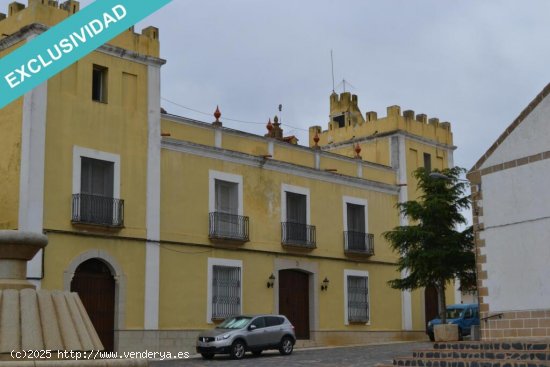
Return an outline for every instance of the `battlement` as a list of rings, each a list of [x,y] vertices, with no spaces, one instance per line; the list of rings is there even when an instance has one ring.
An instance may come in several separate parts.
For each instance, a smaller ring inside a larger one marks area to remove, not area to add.
[[[18,2],[13,2],[9,4],[7,14],[0,13],[0,40],[9,37],[24,27],[36,23],[51,27],[59,23],[80,10],[80,2],[75,0],[68,0],[61,2],[54,0],[28,0],[28,6]],[[155,27],[148,27],[143,29],[141,34],[134,31],[134,26],[127,30],[109,42],[109,44],[144,55],[158,57],[160,53],[159,34],[159,29]]]
[[[316,145],[314,138],[318,137],[317,145],[321,147],[343,143],[364,138],[369,138],[396,131],[403,131],[424,139],[432,140],[437,143],[453,146],[451,124],[447,122],[440,122],[439,118],[433,117],[429,118],[426,114],[417,114],[412,110],[401,111],[401,107],[396,105],[387,107],[386,117],[379,117],[377,112],[369,111],[363,116],[358,106],[358,97],[347,92],[339,95],[332,93],[330,97],[330,120],[328,124],[328,130],[324,130],[319,126],[312,126],[309,130],[309,139],[311,148]]]

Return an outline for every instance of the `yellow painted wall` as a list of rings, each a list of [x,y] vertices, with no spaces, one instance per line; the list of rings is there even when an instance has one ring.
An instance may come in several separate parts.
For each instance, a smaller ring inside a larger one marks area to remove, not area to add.
[[[124,236],[145,237],[147,141],[147,70],[146,66],[119,59],[114,59],[102,53],[94,52],[62,72],[48,81],[48,121],[56,122],[47,124],[46,141],[44,227],[52,229],[72,230],[71,219],[71,211],[73,168],[73,145],[120,155],[121,177],[121,199],[125,199],[125,228],[118,233]],[[92,69],[94,64],[108,66],[108,103],[102,103],[91,100]],[[123,73],[137,76],[137,106],[134,110],[123,107],[122,101],[127,92],[123,90]],[[72,108],[65,108],[69,103]]]
[[[0,202],[0,229],[17,229],[18,225],[19,192],[20,174],[21,142],[23,107],[23,97],[21,97],[11,103],[0,110],[0,175],[1,179]],[[21,42],[8,49],[0,50],[0,56],[1,58],[24,44]]]
[[[21,145],[22,112],[23,102],[23,98],[20,98],[3,108],[0,113],[0,175],[1,179],[0,200],[0,229],[16,229],[18,225],[19,192],[20,172]]]
[[[126,281],[125,298],[126,296],[125,319],[126,328],[133,329],[143,328],[144,304],[144,294],[143,289],[145,278],[145,247],[143,242],[118,239],[113,239],[84,236],[78,236],[67,234],[48,233],[49,243],[45,251],[44,260],[45,276],[42,282],[43,289],[63,289],[63,273],[78,256],[92,250],[102,250],[108,253],[121,267]]]
[[[163,116],[161,120],[161,127],[162,133],[170,134],[170,138],[180,140],[187,141],[203,145],[214,146],[214,131],[212,128],[204,126],[195,126],[184,123],[179,123]]]
[[[268,154],[268,140],[266,139],[257,140],[251,137],[245,138],[244,139],[242,134],[234,134],[224,131],[222,136],[222,148],[227,150],[238,151],[251,155],[256,156],[264,156]],[[243,140],[247,142],[243,144]]]
[[[297,148],[287,143],[276,143],[273,159],[288,162],[292,162],[295,164],[308,167],[313,167],[315,163],[313,154],[309,151],[302,149]]]
[[[275,313],[274,304],[276,290],[265,287],[270,273],[277,275],[274,265],[275,256],[270,254],[232,251],[218,248],[211,248],[180,245],[161,245],[161,278],[160,329],[200,329],[211,328],[212,324],[206,323],[207,301],[207,267],[209,257],[236,260],[241,260],[243,265],[242,276],[242,313],[249,314]],[[395,331],[401,329],[401,292],[389,288],[385,282],[398,275],[391,266],[340,261],[322,261],[289,256],[284,259],[306,262],[318,262],[318,287],[325,276],[331,280],[327,291],[318,290],[319,308],[319,330],[354,330],[361,331],[378,330]],[[361,324],[344,325],[344,272],[346,270],[369,271],[369,281],[370,313],[371,319],[369,325]]]
[[[360,154],[363,160],[366,161],[381,164],[387,166],[391,166],[390,157],[390,147],[389,138],[381,138],[378,139],[362,141],[360,143],[361,150]],[[330,150],[330,152],[343,155],[349,157],[354,157],[356,153],[354,144],[347,144],[349,145],[339,146]]]
[[[280,228],[281,217],[280,206],[282,183],[286,184],[310,188],[311,224],[316,226],[317,236],[317,249],[312,250],[312,254],[333,257],[343,257],[343,195],[366,199],[368,203],[369,231],[376,236],[377,250],[373,259],[388,261],[395,261],[395,256],[388,249],[381,237],[382,232],[397,225],[398,219],[395,209],[396,195],[389,194],[285,174],[265,169],[237,164],[169,150],[162,150],[161,208],[161,231],[163,240],[192,243],[210,243],[208,239],[208,211],[209,169],[243,176],[243,197],[244,215],[250,217],[250,242],[243,247],[280,252],[290,252],[281,247]]]

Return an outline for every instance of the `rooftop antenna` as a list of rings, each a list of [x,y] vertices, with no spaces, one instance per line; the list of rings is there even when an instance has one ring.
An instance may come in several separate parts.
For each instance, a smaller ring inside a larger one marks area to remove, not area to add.
[[[333,55],[333,51],[331,48],[331,59],[332,75],[332,79],[333,93],[335,93],[335,89],[334,72],[334,66]]]
[[[282,125],[282,111],[283,105],[281,104],[280,103],[278,107],[280,118],[280,122]]]
[[[343,91],[345,94],[346,90],[346,85],[347,85],[352,88],[355,89],[356,89],[350,82],[345,79],[343,79],[342,82],[339,83],[337,87],[340,87],[338,86],[343,85]]]

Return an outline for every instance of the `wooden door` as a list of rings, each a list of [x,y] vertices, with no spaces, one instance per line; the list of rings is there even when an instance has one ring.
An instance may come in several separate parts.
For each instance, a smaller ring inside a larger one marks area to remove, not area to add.
[[[108,267],[100,259],[90,259],[79,265],[75,272],[71,285],[71,291],[78,293],[106,351],[113,351],[114,345],[114,320],[115,298],[115,281]]]
[[[309,275],[303,272],[295,270],[281,270],[279,273],[279,313],[286,316],[294,326],[297,339],[310,339],[309,308]]]
[[[426,324],[425,326],[427,331],[427,323],[438,316],[438,300],[437,291],[435,287],[431,286],[425,288],[425,318]]]

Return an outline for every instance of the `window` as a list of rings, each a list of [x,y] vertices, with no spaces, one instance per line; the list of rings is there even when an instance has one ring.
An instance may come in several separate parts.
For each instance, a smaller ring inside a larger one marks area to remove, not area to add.
[[[250,324],[253,325],[258,329],[267,327],[266,326],[266,318],[264,317],[258,317]]]
[[[266,319],[266,326],[269,327],[281,325],[284,323],[284,318],[275,316],[267,316]]]
[[[114,171],[114,162],[105,161],[86,157],[81,157],[81,194],[95,195],[112,198],[113,197]]]
[[[286,197],[286,202],[287,222],[299,224],[307,224],[307,196],[305,195],[289,192],[287,192]]]
[[[432,168],[431,159],[431,154],[427,153],[424,153],[423,156],[424,161],[424,165],[425,169],[429,172],[431,172]]]
[[[368,323],[370,320],[369,303],[368,272],[364,271],[346,270],[344,272],[345,306],[345,324],[347,325],[351,323]]]
[[[338,125],[339,128],[341,128],[345,127],[345,115],[343,114],[335,116],[334,115],[333,119]]]
[[[214,320],[219,319],[223,319],[241,314],[242,286],[242,262],[239,260],[235,260],[208,258],[208,282],[207,295],[208,299],[207,318],[207,322],[210,323]]]
[[[212,299],[212,319],[223,319],[240,314],[240,307],[241,303],[240,294],[240,278],[241,276],[239,267],[221,266],[213,266]]]
[[[79,147],[74,147],[73,156],[73,212],[72,223],[79,223],[118,227],[123,226],[123,214],[124,202],[118,198],[120,193],[120,160],[118,155],[106,153]]]
[[[248,228],[249,222],[248,217],[242,216],[242,176],[227,174],[222,172],[210,171],[210,192],[209,237],[212,239],[221,239],[242,241],[244,242],[249,240],[249,233]]]
[[[94,65],[92,75],[92,100],[98,102],[107,103],[107,83],[108,69],[102,66]]]
[[[315,247],[315,226],[310,225],[309,200],[309,189],[283,184],[282,190],[281,207],[282,233],[282,243],[286,245],[292,245],[308,247]]]
[[[374,254],[374,235],[367,233],[367,202],[365,199],[349,197],[344,196],[343,200],[344,236],[344,251],[350,253],[357,253],[369,255],[369,256]]]

